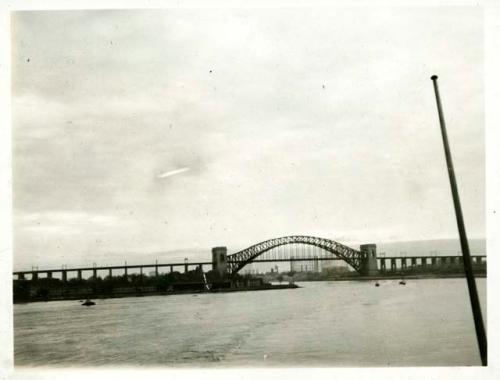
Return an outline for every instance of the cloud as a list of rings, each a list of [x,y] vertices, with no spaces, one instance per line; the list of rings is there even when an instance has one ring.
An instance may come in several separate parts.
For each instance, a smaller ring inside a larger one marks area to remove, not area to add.
[[[108,215],[82,212],[64,211],[46,211],[48,212],[25,213],[16,216],[16,221],[19,227],[24,230],[39,232],[52,232],[57,233],[66,231],[81,232],[90,226],[109,227],[114,225],[118,222],[123,223],[116,216]]]
[[[469,9],[356,9],[234,9],[212,10],[180,9],[164,11],[15,12],[13,19],[13,168],[15,225],[19,227],[15,237],[16,256],[25,255],[26,263],[37,248],[50,256],[55,246],[78,255],[187,249],[227,245],[229,249],[282,235],[307,234],[326,237],[337,236],[360,242],[447,236],[455,230],[430,74],[438,73],[469,234],[484,233],[484,152],[482,80],[482,12]],[[64,240],[57,231],[77,232]],[[190,171],[171,182],[167,178]],[[37,224],[41,219],[45,234]]]
[[[170,171],[157,175],[157,178],[161,179],[165,178],[178,174],[189,171],[190,169],[189,167],[185,167],[183,168],[182,168]]]

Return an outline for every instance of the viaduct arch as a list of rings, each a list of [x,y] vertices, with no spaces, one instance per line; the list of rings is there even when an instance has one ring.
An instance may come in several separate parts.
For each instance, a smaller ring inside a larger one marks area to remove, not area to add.
[[[233,275],[239,272],[241,269],[264,253],[279,246],[290,244],[302,244],[311,245],[327,251],[333,254],[345,262],[362,275],[375,275],[378,273],[376,249],[376,244],[369,244],[361,245],[359,251],[330,239],[310,236],[294,235],[296,236],[288,236],[271,239],[258,243],[236,253],[227,255],[227,247],[216,247],[212,249],[212,259],[213,269],[218,271],[222,275],[228,274]]]

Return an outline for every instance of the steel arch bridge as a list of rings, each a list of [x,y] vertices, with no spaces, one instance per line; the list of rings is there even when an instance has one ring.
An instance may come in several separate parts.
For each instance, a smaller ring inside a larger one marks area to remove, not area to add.
[[[361,273],[365,255],[361,252],[329,239],[309,236],[287,236],[285,237],[275,238],[258,243],[236,253],[227,256],[228,272],[233,275],[240,271],[243,267],[250,263],[263,253],[280,246],[290,244],[302,244],[311,245],[325,250],[335,255],[347,263],[357,271]]]

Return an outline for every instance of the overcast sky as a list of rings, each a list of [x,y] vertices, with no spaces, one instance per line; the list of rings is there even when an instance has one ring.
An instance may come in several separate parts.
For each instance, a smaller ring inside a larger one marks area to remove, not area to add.
[[[166,261],[188,256],[209,259],[212,246],[227,245],[230,253],[263,240],[284,235],[304,234],[330,238],[355,247],[360,243],[457,237],[457,233],[430,75],[437,74],[469,237],[485,237],[484,173],[483,46],[481,9],[449,8],[348,9],[328,8],[129,11],[17,12],[12,18],[13,92],[14,268],[29,269],[32,265],[47,266],[99,264],[140,263],[157,256]]]

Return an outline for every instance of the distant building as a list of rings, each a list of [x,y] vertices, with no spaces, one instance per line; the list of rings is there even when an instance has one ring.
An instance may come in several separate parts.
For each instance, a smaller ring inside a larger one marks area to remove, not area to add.
[[[312,272],[319,273],[320,271],[320,267],[319,260],[301,261],[292,261],[294,260],[290,261],[290,271],[295,272]]]
[[[345,270],[345,269],[349,270],[349,266],[345,261],[341,260],[331,260],[333,261],[327,260],[329,261],[323,261],[321,265],[321,270],[319,271],[327,271],[332,270],[337,271],[335,270],[341,269]]]

